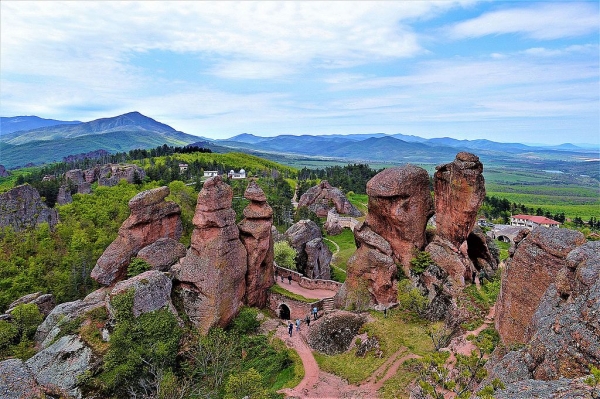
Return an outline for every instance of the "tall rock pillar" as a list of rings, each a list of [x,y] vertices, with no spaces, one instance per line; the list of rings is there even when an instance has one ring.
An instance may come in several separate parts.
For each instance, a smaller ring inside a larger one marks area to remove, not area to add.
[[[193,222],[195,227],[191,239],[191,245],[186,254],[172,269],[175,278],[179,283],[176,290],[181,299],[185,311],[190,319],[204,335],[213,326],[226,326],[239,312],[246,290],[245,278],[247,267],[246,260],[247,252],[239,237],[239,230],[235,223],[235,212],[232,208],[233,190],[218,176],[207,180],[199,194]]]
[[[237,225],[240,231],[240,238],[247,252],[246,295],[246,305],[263,308],[267,305],[268,290],[274,283],[274,272],[273,268],[274,252],[274,245],[271,230],[273,219],[273,209],[268,205],[266,197],[263,191],[253,180],[248,186],[244,194],[245,198],[251,201],[243,212],[245,218]]]

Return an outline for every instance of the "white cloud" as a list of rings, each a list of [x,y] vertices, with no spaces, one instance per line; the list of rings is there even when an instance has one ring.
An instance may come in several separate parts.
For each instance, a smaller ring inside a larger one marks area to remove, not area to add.
[[[513,8],[486,13],[476,18],[456,24],[449,29],[451,35],[455,38],[464,38],[479,37],[489,35],[519,33],[535,39],[546,40],[579,36],[598,32],[600,24],[598,6],[592,3],[578,3],[567,2],[563,3],[549,3],[523,8]]]

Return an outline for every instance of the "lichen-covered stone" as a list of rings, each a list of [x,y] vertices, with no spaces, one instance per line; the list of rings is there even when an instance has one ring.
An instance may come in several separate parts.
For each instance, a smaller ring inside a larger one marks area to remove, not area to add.
[[[328,247],[323,243],[321,231],[315,222],[308,220],[300,220],[288,229],[285,234],[291,246],[297,251],[296,262],[297,270],[309,278],[324,279],[330,279],[330,263],[332,254]]]
[[[0,397],[4,399],[26,399],[42,398],[43,393],[33,374],[23,361],[19,359],[8,359],[0,362]]]
[[[125,293],[130,290],[134,290],[132,311],[134,318],[142,314],[165,308],[169,309],[172,313],[177,314],[170,299],[172,284],[171,280],[162,272],[155,270],[150,270],[125,280],[118,282],[112,290],[109,297],[112,298]],[[114,314],[113,308],[109,305],[109,311]]]
[[[183,230],[180,217],[181,209],[176,203],[164,200],[170,192],[168,187],[161,187],[139,193],[128,202],[131,210],[131,214],[120,227],[118,236],[107,248],[99,259],[90,276],[102,285],[110,285],[124,278],[130,261],[143,248],[162,238],[169,238],[177,241],[181,236]]]
[[[41,198],[38,191],[27,183],[16,187],[4,193],[0,193],[0,228],[10,226],[16,231],[20,231],[47,222],[52,230],[59,220],[57,210],[48,208]]]
[[[362,325],[366,322],[366,318],[362,315],[343,311],[338,311],[325,315],[310,327],[308,335],[308,343],[311,348],[320,352],[330,355],[338,354],[346,351]]]
[[[186,255],[186,247],[182,244],[170,238],[162,238],[138,251],[137,257],[143,259],[151,266],[153,270],[168,271],[172,265],[178,262],[178,260]]]
[[[38,353],[25,362],[38,382],[44,389],[52,394],[60,395],[64,392],[72,398],[82,398],[82,394],[78,386],[78,378],[86,372],[91,371],[95,366],[96,360],[91,349],[80,339],[72,334],[61,338],[56,342]]]
[[[6,313],[11,313],[17,305],[32,303],[36,305],[44,317],[48,315],[56,305],[56,303],[53,294],[42,294],[42,292],[38,292],[26,295],[16,300],[9,305]]]

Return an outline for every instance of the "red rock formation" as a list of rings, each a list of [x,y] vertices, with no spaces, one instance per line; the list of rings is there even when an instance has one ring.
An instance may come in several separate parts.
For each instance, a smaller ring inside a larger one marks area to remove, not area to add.
[[[501,291],[498,300],[496,312],[496,328],[505,344],[527,343],[531,335],[527,333],[534,314],[540,303],[542,297],[548,288],[555,280],[557,275],[566,265],[566,260],[568,253],[586,241],[583,234],[574,230],[538,227],[520,241],[515,240],[516,248],[503,271]]]
[[[171,269],[176,279],[180,282],[176,291],[181,298],[186,314],[202,333],[207,333],[212,326],[226,326],[237,314],[242,304],[246,289],[245,278],[247,267],[247,252],[239,237],[239,230],[235,223],[235,213],[232,207],[233,190],[218,176],[206,181],[199,195],[193,222],[195,226],[191,240],[191,246],[182,260]]]
[[[332,203],[335,207],[338,213],[353,216],[362,216],[362,213],[352,205],[341,191],[340,189],[333,187],[324,179],[319,185],[309,188],[301,197],[298,203],[298,207],[307,207],[314,212],[320,217],[326,217]]]
[[[246,249],[247,253],[246,296],[246,305],[265,308],[268,298],[268,290],[274,283],[273,261],[274,257],[274,246],[271,231],[273,219],[273,212],[267,201],[265,194],[253,180],[248,186],[243,196],[252,202],[244,209],[244,218],[238,225],[240,232],[240,238]]]
[[[484,269],[489,272],[497,268],[497,262],[490,254],[486,244],[485,238],[477,234],[470,235],[476,223],[477,213],[485,197],[485,182],[482,174],[483,166],[476,155],[464,152],[459,152],[454,161],[448,164],[437,166],[434,181],[436,220],[436,235],[434,241],[426,249],[431,255],[433,260],[448,273],[452,281],[460,285],[464,285],[465,280],[472,281],[472,273],[480,269]]]
[[[344,308],[361,308],[366,306],[383,305],[388,306],[397,302],[397,283],[396,278],[397,268],[393,258],[392,248],[386,240],[371,230],[368,224],[364,223],[355,228],[354,233],[357,246],[357,250],[349,259],[347,263],[347,275],[345,283],[335,299],[336,306]]]
[[[448,164],[437,166],[434,176],[435,205],[436,217],[436,234],[450,241],[455,247],[459,247],[466,240],[476,223],[477,213],[485,197],[485,182],[482,174],[483,166],[478,157],[470,153],[459,152],[454,161]]]
[[[118,237],[107,248],[99,259],[91,274],[92,278],[104,285],[110,285],[124,277],[131,259],[143,248],[161,238],[170,238],[178,241],[182,233],[182,226],[180,217],[181,211],[179,205],[173,202],[168,202],[164,200],[170,192],[168,187],[161,187],[139,193],[129,201],[130,215],[120,227]]]
[[[408,270],[409,264],[415,249],[422,250],[426,244],[425,230],[427,221],[433,214],[433,202],[429,188],[429,176],[424,169],[411,165],[406,165],[401,167],[389,168],[377,174],[367,183],[367,193],[369,197],[368,207],[369,211],[366,220],[367,225],[376,233],[388,241],[391,246],[394,258]]]

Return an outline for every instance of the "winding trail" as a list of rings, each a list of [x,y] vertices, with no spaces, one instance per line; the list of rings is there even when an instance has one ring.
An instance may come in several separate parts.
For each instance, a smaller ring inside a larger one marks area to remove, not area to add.
[[[305,298],[312,299],[321,299],[333,297],[337,294],[337,291],[325,289],[310,289],[302,287],[295,281],[291,281],[291,284],[289,284],[287,279],[284,278],[284,282],[279,281],[275,282],[281,287],[293,293],[304,296]]]
[[[346,270],[332,264],[333,262],[333,260],[340,251],[340,248],[338,244],[334,241],[328,238],[323,237],[323,241],[324,240],[331,242],[336,248],[336,250],[333,254],[332,257],[332,261],[330,264],[330,266],[335,268],[335,269],[340,271],[344,273],[345,274],[347,274]]]

